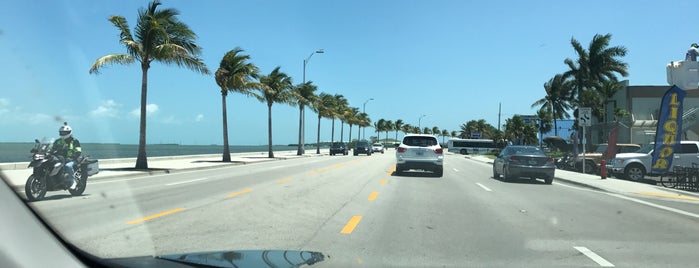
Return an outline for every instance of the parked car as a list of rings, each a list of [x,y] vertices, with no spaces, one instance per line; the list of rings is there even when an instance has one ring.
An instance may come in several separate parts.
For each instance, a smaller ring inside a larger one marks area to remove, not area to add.
[[[540,148],[532,146],[508,146],[495,158],[493,166],[493,178],[498,179],[502,174],[504,180],[509,180],[516,179],[520,177],[528,177],[532,179],[542,178],[546,184],[552,184],[556,167],[553,159],[545,154]]]
[[[624,178],[637,181],[645,178],[651,171],[651,167],[652,153],[654,149],[654,143],[649,143],[633,153],[623,153],[619,154],[607,164],[608,173],[620,178]],[[672,166],[691,167],[692,163],[699,163],[699,141],[681,141],[680,146],[680,150],[674,153],[672,162]],[[660,175],[658,174],[650,174],[651,175]]]
[[[604,143],[605,144],[599,144],[594,152],[586,153],[585,156],[585,173],[592,174],[599,174],[600,163],[607,148],[608,144]],[[617,144],[617,154],[622,153],[626,153],[635,152],[639,150],[641,146],[637,144]],[[575,163],[575,171],[582,172],[583,155],[579,154]]]
[[[335,142],[337,143],[332,143],[329,152],[330,150],[330,155],[340,154],[344,155],[348,155],[348,149],[345,143],[341,142]]]
[[[403,139],[396,151],[396,174],[401,174],[405,171],[413,169],[414,170],[432,171],[437,176],[441,177],[443,174],[443,150],[435,136],[426,134],[407,134]]]
[[[383,155],[384,151],[384,147],[383,144],[379,143],[374,143],[372,146],[372,151],[375,152],[381,152]]]
[[[354,148],[353,153],[354,156],[356,156],[360,154],[365,154],[369,156],[372,154],[372,148],[369,143],[370,142],[363,140],[365,141],[357,141]]]

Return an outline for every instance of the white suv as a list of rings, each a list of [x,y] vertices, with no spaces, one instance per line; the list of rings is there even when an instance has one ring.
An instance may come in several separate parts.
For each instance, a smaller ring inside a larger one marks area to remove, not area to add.
[[[644,179],[646,175],[660,175],[658,174],[649,174],[653,149],[654,149],[654,143],[651,143],[644,146],[634,153],[620,153],[606,165],[607,170],[616,177],[621,177],[635,181]],[[690,167],[694,163],[699,163],[699,142],[695,141],[681,141],[679,151],[675,152],[672,163],[672,166],[677,166]]]
[[[396,174],[400,174],[404,171],[412,169],[416,169],[433,172],[440,177],[443,175],[443,150],[435,136],[424,134],[408,134],[403,139],[396,151]]]

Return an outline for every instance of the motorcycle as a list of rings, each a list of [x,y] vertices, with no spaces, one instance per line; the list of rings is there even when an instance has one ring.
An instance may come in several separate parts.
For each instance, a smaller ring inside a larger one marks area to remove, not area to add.
[[[29,201],[37,201],[43,199],[48,191],[53,191],[68,190],[72,196],[77,196],[82,195],[85,190],[88,177],[98,173],[98,160],[92,160],[85,156],[81,156],[76,159],[73,166],[74,170],[74,174],[68,174],[67,168],[65,167],[66,161],[63,157],[56,156],[53,150],[53,139],[44,139],[40,142],[37,138],[34,148],[30,152],[32,155],[32,160],[27,168],[33,168],[33,173],[29,177],[25,185],[25,193]],[[73,176],[77,183],[76,189],[70,189],[72,182],[70,176]]]
[[[574,156],[570,153],[560,158],[556,159],[555,164],[557,169],[564,170],[575,171],[576,169],[575,164],[575,160]]]

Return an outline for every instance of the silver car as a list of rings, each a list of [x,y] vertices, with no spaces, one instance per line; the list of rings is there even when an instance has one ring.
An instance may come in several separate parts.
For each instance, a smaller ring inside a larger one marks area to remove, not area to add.
[[[405,171],[410,170],[416,170],[431,171],[437,176],[441,177],[443,174],[443,150],[435,136],[424,134],[407,134],[403,139],[396,151],[396,174],[401,174]]]

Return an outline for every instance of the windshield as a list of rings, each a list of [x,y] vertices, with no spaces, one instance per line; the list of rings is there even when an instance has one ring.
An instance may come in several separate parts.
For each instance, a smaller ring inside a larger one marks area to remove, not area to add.
[[[699,154],[670,152],[669,146],[653,164],[650,157],[603,159],[604,144],[646,144],[661,136],[665,140],[699,141],[699,78],[694,43],[699,43],[697,1],[584,1],[354,0],[184,1],[6,0],[0,6],[0,176],[8,194],[0,191],[0,267],[81,267],[60,262],[53,256],[93,256],[96,261],[117,261],[121,267],[148,266],[141,260],[187,261],[245,267],[295,266],[348,267],[604,267],[697,267],[695,249],[699,236],[699,184],[688,173],[659,176],[662,166],[690,172]],[[48,252],[44,244],[72,249]],[[510,153],[520,153],[537,157],[501,157]],[[645,145],[639,152],[648,153],[653,149]],[[668,110],[674,118],[660,117]]]
[[[652,153],[652,152],[654,149],[654,143],[649,143],[651,144],[646,144],[641,147],[641,148],[636,151],[635,152],[635,153],[648,154]]]

